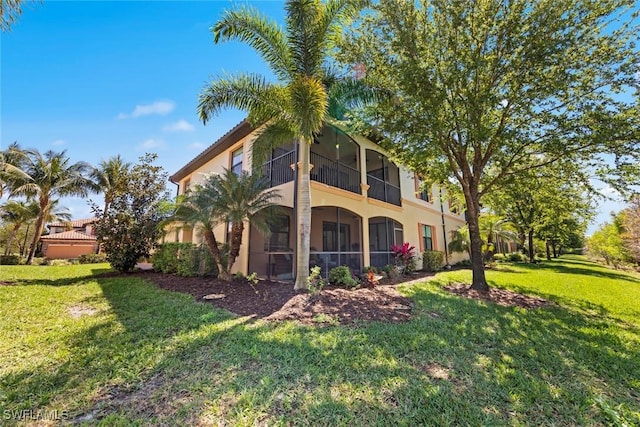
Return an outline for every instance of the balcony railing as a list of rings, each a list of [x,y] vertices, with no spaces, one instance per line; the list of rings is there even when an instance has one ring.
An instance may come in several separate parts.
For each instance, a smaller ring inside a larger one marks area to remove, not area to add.
[[[400,188],[382,180],[371,175],[367,175],[367,183],[370,187],[368,191],[368,197],[387,202],[401,207],[401,197]]]
[[[262,175],[268,179],[272,187],[286,183],[294,180],[294,171],[290,166],[295,163],[295,151],[291,151],[269,161],[262,166]]]
[[[310,159],[314,169],[311,170],[311,179],[328,185],[346,190],[357,194],[361,194],[360,179],[360,171],[336,161],[325,157],[312,151]]]

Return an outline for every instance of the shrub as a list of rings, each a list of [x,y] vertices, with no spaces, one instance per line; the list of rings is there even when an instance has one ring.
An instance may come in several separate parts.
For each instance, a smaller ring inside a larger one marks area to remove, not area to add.
[[[524,257],[522,253],[518,252],[515,252],[507,254],[507,257],[508,261],[513,262],[520,262],[524,261]]]
[[[499,263],[502,262],[504,262],[506,260],[506,256],[504,254],[498,253],[493,255],[493,260]]]
[[[422,257],[423,261],[423,270],[431,272],[439,271],[442,267],[444,259],[444,253],[441,251],[432,250],[428,250],[423,253]]]
[[[20,264],[22,258],[18,255],[0,255],[0,265],[16,265]]]
[[[217,267],[207,247],[201,246],[197,246],[192,243],[164,243],[158,247],[152,258],[153,268],[164,273],[173,273],[186,277],[199,276],[210,274],[217,275],[218,271]]]
[[[98,254],[93,253],[91,254],[87,254],[79,256],[77,259],[80,264],[84,264],[101,263],[106,262],[106,254],[102,253]]]
[[[455,265],[461,267],[468,267],[472,265],[472,264],[471,260],[467,259],[465,259],[456,263]]]
[[[358,286],[357,280],[353,278],[350,269],[346,266],[340,266],[332,268],[329,272],[329,282],[336,286],[341,286],[347,288],[354,288]]]
[[[71,265],[72,263],[70,260],[66,259],[49,259],[46,261],[46,265],[53,266],[62,266]]]
[[[404,242],[402,246],[397,245],[393,245],[391,249],[392,249],[396,266],[401,270],[402,274],[406,275],[412,273],[416,268],[415,252],[414,254],[415,247],[408,242]]]
[[[314,266],[311,271],[307,279],[308,288],[311,294],[314,295],[318,294],[326,284],[326,283],[322,276],[322,271],[320,266]]]

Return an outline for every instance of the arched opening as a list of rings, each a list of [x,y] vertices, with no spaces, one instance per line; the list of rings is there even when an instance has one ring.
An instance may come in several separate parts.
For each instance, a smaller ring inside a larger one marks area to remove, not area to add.
[[[362,269],[362,220],[360,216],[348,210],[338,207],[321,206],[312,208],[312,222],[311,239],[310,266],[320,266],[325,277],[331,268],[342,265],[347,266],[355,273],[360,273]]]
[[[359,194],[361,194],[360,163],[360,152],[359,145],[346,134],[337,128],[330,126],[326,126],[314,137],[314,143],[311,147],[310,161],[313,166],[311,173],[312,180]]]
[[[404,240],[403,233],[403,226],[398,222],[390,218],[384,217],[374,217],[369,219],[369,237],[370,259],[370,265],[376,267],[382,267],[394,263],[393,252],[391,249],[393,245],[402,245]]]

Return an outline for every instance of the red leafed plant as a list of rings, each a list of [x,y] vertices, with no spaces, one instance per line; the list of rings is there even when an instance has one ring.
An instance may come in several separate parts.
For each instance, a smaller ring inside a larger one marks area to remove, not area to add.
[[[401,246],[397,245],[393,245],[391,249],[392,249],[394,255],[395,265],[401,269],[403,274],[409,274],[414,271],[416,267],[415,252],[415,247],[408,242],[404,242]]]

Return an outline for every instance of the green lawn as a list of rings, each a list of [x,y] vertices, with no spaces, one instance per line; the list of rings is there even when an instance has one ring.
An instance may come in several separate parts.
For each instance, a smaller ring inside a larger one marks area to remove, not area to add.
[[[0,281],[21,281],[19,285],[0,287],[0,415],[2,424],[34,423],[30,420],[15,421],[18,411],[57,411],[71,421],[108,425],[253,425],[262,423],[270,425],[640,425],[640,278],[600,267],[578,258],[569,258],[537,265],[504,265],[508,271],[488,271],[488,279],[495,285],[543,296],[559,303],[556,307],[527,311],[459,298],[442,291],[439,284],[469,279],[469,272],[442,273],[433,281],[405,289],[416,303],[414,320],[405,324],[362,324],[357,327],[309,327],[290,323],[254,322],[202,304],[185,295],[160,290],[138,278],[90,277],[107,269],[105,265],[62,267],[0,267]]]

